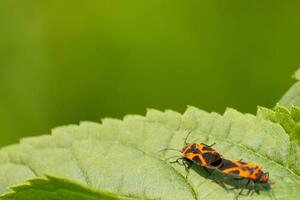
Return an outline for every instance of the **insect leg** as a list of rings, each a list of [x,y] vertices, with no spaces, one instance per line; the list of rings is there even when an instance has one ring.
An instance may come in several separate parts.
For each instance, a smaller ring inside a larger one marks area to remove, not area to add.
[[[170,161],[169,163],[174,164],[175,163],[179,163],[177,164],[182,165],[184,164],[179,162],[179,161],[184,159],[184,157],[181,157],[179,158],[174,161]]]
[[[183,161],[183,164],[185,168],[186,173],[187,171],[186,178],[187,178],[189,174],[189,169],[191,168],[192,164],[192,162],[186,159],[181,160]]]
[[[251,180],[249,179],[246,184],[245,187],[248,187],[249,183],[250,185]]]

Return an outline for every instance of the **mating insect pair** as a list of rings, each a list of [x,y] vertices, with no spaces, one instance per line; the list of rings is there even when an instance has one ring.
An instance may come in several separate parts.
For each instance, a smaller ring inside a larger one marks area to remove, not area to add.
[[[246,188],[251,181],[255,184],[259,183],[264,184],[268,183],[269,173],[267,172],[263,172],[260,167],[252,164],[241,161],[229,160],[222,158],[220,154],[214,149],[211,147],[216,143],[209,145],[202,143],[192,143],[190,144],[186,142],[191,132],[189,132],[184,141],[184,148],[180,151],[183,156],[170,163],[180,163],[181,160],[183,165],[184,165],[187,172],[193,163],[200,166],[209,174],[210,174],[207,168],[213,169],[218,171],[235,179],[244,179],[248,180]]]

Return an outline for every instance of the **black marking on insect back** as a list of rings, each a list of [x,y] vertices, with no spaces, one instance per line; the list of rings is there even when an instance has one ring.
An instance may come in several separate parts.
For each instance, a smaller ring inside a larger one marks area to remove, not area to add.
[[[221,158],[217,160],[210,163],[209,164],[210,166],[215,167],[220,167],[223,163],[223,159]]]
[[[254,168],[246,167],[246,169],[249,173],[250,174],[254,173]]]
[[[234,162],[229,161],[231,160],[223,159],[223,165],[218,169],[222,171],[226,169],[231,168],[237,167],[238,166],[233,163]]]
[[[186,153],[184,154],[193,153],[193,150],[190,148],[189,148],[183,153]]]
[[[194,156],[192,159],[195,163],[199,164],[203,164],[202,163],[198,156]]]
[[[214,151],[214,149],[208,146],[204,146],[203,149],[205,151]]]
[[[203,153],[202,155],[204,159],[207,163],[212,163],[220,159],[221,159],[221,158],[219,154],[207,153]]]
[[[213,155],[209,153],[206,153],[202,154],[203,158],[207,161],[210,161],[211,160]]]
[[[256,175],[256,177],[254,181],[257,182],[261,180],[261,177],[265,175],[263,172],[258,172]]]
[[[197,154],[202,153],[198,150],[197,145],[197,143],[196,145],[195,143],[191,145],[191,147],[192,153]]]

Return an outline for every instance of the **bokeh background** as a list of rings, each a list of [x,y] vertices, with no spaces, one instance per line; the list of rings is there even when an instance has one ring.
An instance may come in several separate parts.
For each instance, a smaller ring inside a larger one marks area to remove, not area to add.
[[[145,114],[146,108],[169,109],[183,112],[187,105],[193,105],[208,111],[223,112],[226,107],[232,107],[244,112],[255,113],[257,105],[272,107],[293,82],[290,77],[300,65],[300,1],[289,1],[253,0],[249,1],[231,0],[227,1],[209,0],[192,0],[188,1],[176,0],[131,0],[127,1],[109,0],[92,1],[56,0],[0,0],[0,146],[17,142],[22,137],[49,133],[52,127],[88,120],[97,121],[104,117],[122,118],[126,114]]]

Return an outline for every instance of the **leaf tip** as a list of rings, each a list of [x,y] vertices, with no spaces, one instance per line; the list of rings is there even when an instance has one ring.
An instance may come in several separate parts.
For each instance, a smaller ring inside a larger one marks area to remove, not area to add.
[[[295,73],[294,74],[293,76],[292,74],[292,78],[293,78],[297,80],[300,80],[300,68],[298,69],[297,69]]]

